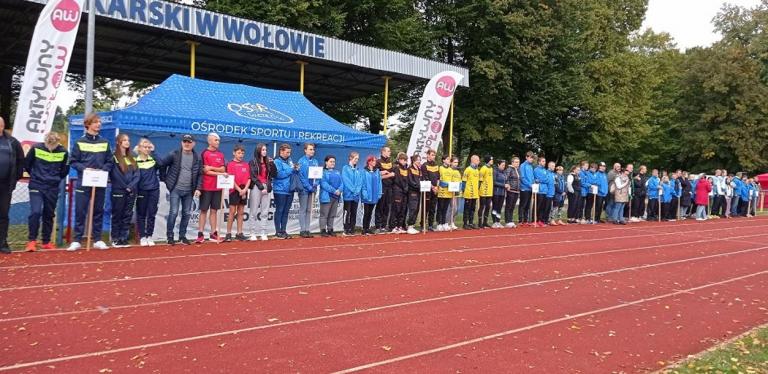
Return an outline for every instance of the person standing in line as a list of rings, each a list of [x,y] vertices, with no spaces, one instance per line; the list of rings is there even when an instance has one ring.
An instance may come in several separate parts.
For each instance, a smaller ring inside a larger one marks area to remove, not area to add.
[[[571,224],[577,224],[581,219],[581,215],[583,211],[581,205],[581,187],[580,170],[579,166],[573,166],[569,174],[566,179],[566,185],[568,205],[567,216],[567,222]]]
[[[234,188],[229,189],[229,213],[227,223],[227,233],[224,241],[229,242],[233,240],[231,233],[232,227],[235,220],[237,221],[237,233],[233,239],[241,241],[248,240],[244,233],[243,226],[245,207],[247,203],[251,180],[250,179],[251,174],[249,164],[243,160],[245,156],[245,148],[240,144],[235,144],[233,151],[233,160],[227,164],[227,174],[234,176]]]
[[[421,170],[421,159],[418,154],[414,154],[411,158],[411,164],[408,170],[408,178],[407,182],[408,190],[407,204],[408,210],[407,234],[417,234],[420,232],[415,229],[415,225],[418,220],[421,206],[421,200],[420,183],[422,179]]]
[[[581,184],[581,196],[580,211],[579,213],[582,218],[578,223],[583,224],[591,223],[591,218],[592,206],[594,198],[591,187],[593,183],[594,174],[598,166],[594,163],[590,165],[587,161],[582,161],[581,165],[581,169],[579,173]]]
[[[193,196],[200,196],[202,165],[202,160],[194,149],[195,143],[193,136],[185,133],[182,138],[181,147],[172,151],[164,157],[160,163],[162,166],[161,175],[165,175],[164,181],[168,190],[170,204],[166,229],[167,241],[168,245],[175,245],[174,229],[177,216],[181,207],[181,216],[179,228],[179,242],[185,245],[192,244],[186,237],[187,229],[191,213]]]
[[[552,200],[552,212],[550,215],[550,225],[566,225],[561,218],[566,196],[566,179],[563,174],[564,170],[562,166],[557,166],[554,173],[550,173],[554,176],[554,184]],[[550,161],[551,166],[554,167],[555,163]]]
[[[28,186],[29,190],[30,214],[28,220],[28,240],[25,251],[32,252],[37,251],[37,241],[40,225],[42,218],[42,250],[55,250],[55,245],[51,241],[56,205],[58,200],[60,183],[66,178],[69,169],[68,160],[68,152],[60,143],[60,135],[55,132],[50,132],[45,135],[44,142],[35,144],[26,155],[24,168],[28,171],[30,177]],[[13,168],[0,166],[0,174]],[[0,148],[4,140],[0,137]]]
[[[488,228],[492,227],[488,223],[488,216],[490,212],[493,195],[493,167],[494,161],[492,156],[486,155],[484,158],[484,164],[479,168],[480,180],[480,187],[479,192],[480,198],[479,203],[480,205],[478,213],[478,228]]]
[[[266,233],[269,211],[271,200],[273,170],[269,170],[274,166],[272,159],[267,156],[268,152],[266,145],[262,143],[258,143],[255,149],[253,158],[249,163],[251,184],[252,188],[250,198],[250,208],[251,234],[249,240],[253,241],[260,240],[265,241],[268,239]]]
[[[605,212],[608,221],[612,221],[613,208],[614,202],[614,183],[615,179],[621,172],[621,163],[614,163],[612,170],[608,171],[607,175],[608,185],[608,193],[605,199]]]
[[[396,166],[391,159],[391,151],[390,147],[385,146],[381,148],[381,157],[377,160],[376,169],[380,171],[382,182],[382,196],[376,206],[375,213],[375,218],[376,232],[379,234],[389,233],[394,228],[390,224],[392,220],[392,209],[394,189],[393,185],[395,178],[394,167]]]
[[[634,193],[632,195],[631,206],[631,215],[630,222],[639,222],[642,220],[645,210],[646,205],[645,200],[648,195],[646,187],[647,178],[647,168],[645,165],[641,165],[639,169],[639,173],[634,176],[632,181]]]
[[[275,210],[274,221],[276,233],[274,238],[281,239],[289,239],[290,237],[287,233],[287,225],[289,213],[294,199],[294,191],[292,191],[291,182],[293,175],[298,173],[299,164],[293,163],[290,157],[292,150],[290,145],[284,143],[279,147],[278,156],[273,162],[274,168],[273,190],[275,205]]]
[[[154,146],[149,139],[143,138],[135,148],[135,152],[137,155],[136,161],[139,174],[139,181],[137,189],[136,202],[137,207],[136,212],[138,231],[141,246],[155,246],[153,239],[155,220],[158,209],[160,185],[160,180],[158,172],[162,165],[153,155],[154,150]]]
[[[439,182],[438,195],[437,220],[438,224],[436,231],[449,231],[452,229],[448,225],[448,221],[450,205],[453,197],[453,192],[449,191],[450,182],[452,182],[453,171],[451,167],[451,157],[447,154],[443,156],[442,164],[439,169],[440,178]]]
[[[493,189],[492,212],[491,212],[493,223],[493,228],[502,228],[501,219],[501,214],[505,198],[506,189],[505,188],[507,184],[506,164],[506,160],[499,160],[496,167],[493,171]]]
[[[363,180],[361,194],[361,199],[364,208],[363,223],[363,235],[369,235],[377,233],[369,227],[371,222],[376,204],[379,202],[382,195],[382,187],[381,174],[380,170],[376,168],[377,160],[372,154],[366,158],[366,165],[362,173]]]
[[[740,202],[739,200],[739,216],[745,217],[749,217],[749,204],[750,198],[749,194],[750,188],[746,174],[744,173],[741,177]]]
[[[733,176],[730,176],[724,173],[725,185],[725,218],[732,218],[731,212],[732,210],[732,202],[734,197]]]
[[[335,220],[337,214],[339,201],[342,197],[343,187],[342,175],[335,168],[336,158],[332,155],[327,155],[324,160],[324,166],[323,177],[320,184],[320,192],[319,196],[320,204],[320,214],[319,219],[320,233],[321,237],[331,237],[335,236],[334,230]]]
[[[731,201],[731,205],[730,210],[731,217],[737,217],[739,216],[741,189],[742,189],[741,176],[740,172],[731,178],[731,182],[730,183],[733,190]]]
[[[628,189],[629,193],[628,201],[624,205],[624,209],[623,213],[624,221],[631,221],[630,210],[635,192],[634,187],[634,183],[632,183],[632,179],[634,176],[634,167],[632,163],[627,163],[625,169],[630,179],[629,181],[629,185]]]
[[[548,182],[549,176],[547,169],[546,158],[540,156],[538,159],[538,165],[534,171],[534,182],[540,186],[536,198],[536,205],[535,207],[537,216],[536,222],[534,222],[534,227],[546,227],[549,219],[547,212],[548,212],[547,207]]]
[[[723,194],[723,190],[721,189],[723,181],[722,170],[717,169],[712,180],[712,205],[710,214],[710,218],[714,218],[716,216],[720,216],[721,207],[723,206],[723,202],[720,198]]]
[[[532,194],[531,187],[534,182],[534,152],[528,151],[525,156],[526,160],[520,167],[520,203],[518,211],[518,218],[520,226],[526,226],[536,224],[532,221],[531,206]]]
[[[113,247],[126,247],[130,245],[128,239],[140,176],[135,159],[132,154],[130,146],[130,140],[128,134],[119,134],[115,139],[116,147],[113,155],[115,164],[110,173],[111,189],[111,238]]]
[[[505,215],[505,227],[510,228],[516,227],[513,217],[514,211],[520,196],[520,185],[521,181],[519,167],[520,169],[520,159],[517,157],[513,157],[506,173],[507,179],[505,184],[506,196],[504,215]]]
[[[674,212],[672,209],[671,204],[673,200],[674,188],[673,182],[670,181],[669,177],[665,175],[662,177],[661,184],[662,190],[661,195],[662,215],[662,219],[666,219],[668,221],[675,221],[674,216]]]
[[[606,222],[602,220],[599,215],[602,215],[604,203],[609,191],[608,185],[607,176],[605,172],[606,166],[604,162],[600,162],[599,168],[596,174],[596,183],[595,183],[598,187],[598,193],[596,199],[596,212],[595,223],[603,223]]]
[[[614,224],[626,225],[626,221],[624,215],[624,206],[629,202],[630,186],[631,181],[629,176],[630,172],[628,169],[623,169],[616,177],[614,183],[614,202],[612,215]]]
[[[348,159],[348,164],[344,166],[342,171],[343,187],[344,213],[344,229],[343,236],[353,236],[355,233],[357,214],[357,209],[361,195],[363,181],[363,177],[362,173],[358,167],[359,157],[359,152],[350,152]]]
[[[463,229],[477,229],[473,222],[478,199],[479,199],[480,175],[478,168],[479,167],[480,159],[478,155],[472,155],[470,158],[470,164],[464,171],[462,176],[464,205],[463,220]]]
[[[203,233],[206,223],[206,219],[209,219],[211,232],[209,238],[211,241],[220,242],[220,237],[217,230],[217,212],[221,208],[222,190],[217,189],[217,176],[226,174],[226,161],[223,153],[219,151],[220,141],[219,135],[215,133],[210,133],[207,138],[208,147],[201,153],[202,167],[202,180],[200,202],[199,230],[197,235],[196,244],[201,244],[205,241]]]
[[[5,120],[0,116],[0,253],[10,254],[11,250],[7,240],[10,221],[9,213],[11,205],[12,194],[16,187],[17,181],[23,177],[25,159],[23,149],[18,140],[14,138],[6,128]]]
[[[672,172],[669,177],[669,181],[672,187],[672,199],[670,203],[670,214],[672,218],[676,221],[679,213],[678,210],[679,201],[682,194],[682,187],[678,178],[680,172]]]
[[[407,162],[408,157],[405,153],[401,152],[397,154],[397,164],[393,169],[394,175],[392,189],[392,201],[390,226],[393,227],[392,234],[401,234],[406,232],[405,228],[406,222],[406,216],[408,200],[408,178],[409,174]]]
[[[712,186],[707,179],[705,174],[701,173],[697,181],[696,186],[696,202],[697,206],[696,215],[696,221],[703,221],[707,220],[706,208],[708,204],[709,194],[712,190]]]
[[[681,219],[687,219],[691,212],[690,208],[693,203],[693,188],[687,171],[682,171],[678,178],[681,189],[681,195],[680,199],[681,210],[680,215]]]
[[[659,173],[658,169],[653,169],[651,177],[647,180],[646,184],[646,188],[648,199],[647,213],[646,216],[648,221],[655,221],[659,219],[658,214],[660,199],[660,195],[661,183],[659,177]]]
[[[428,231],[434,231],[434,226],[437,204],[437,194],[440,175],[439,174],[439,165],[435,162],[436,151],[430,148],[427,152],[427,161],[421,165],[421,173],[424,181],[430,181],[432,186],[430,191],[426,193],[426,205],[425,209],[427,214],[427,222],[423,224],[427,226]]]
[[[80,242],[85,234],[85,227],[91,196],[91,189],[82,185],[84,170],[99,170],[110,172],[113,165],[113,156],[108,141],[100,136],[101,120],[98,115],[93,113],[86,116],[84,120],[84,127],[85,131],[82,137],[75,142],[70,156],[70,166],[77,171],[78,177],[75,189],[75,204],[77,208],[75,212],[76,223],[75,228],[75,239],[66,250],[70,251],[76,251],[81,248]],[[92,236],[95,242],[94,248],[104,250],[109,248],[101,239],[103,220],[105,188],[95,187]]]
[[[304,143],[304,156],[298,160],[299,168],[299,176],[302,184],[302,188],[299,192],[299,211],[300,237],[305,238],[311,238],[310,225],[312,200],[314,198],[318,183],[318,180],[309,179],[309,168],[319,166],[318,160],[314,158],[315,152],[315,144],[311,143]]]

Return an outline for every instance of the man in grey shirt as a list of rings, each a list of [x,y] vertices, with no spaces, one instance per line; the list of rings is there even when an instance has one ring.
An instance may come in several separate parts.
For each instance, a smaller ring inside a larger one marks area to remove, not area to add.
[[[607,178],[609,186],[608,194],[606,198],[606,205],[605,207],[608,221],[612,221],[611,213],[613,212],[614,200],[614,194],[611,190],[611,186],[615,186],[615,178],[621,174],[621,163],[614,163],[612,170],[607,173]]]
[[[181,204],[181,220],[179,228],[179,241],[184,244],[191,244],[186,237],[187,226],[191,215],[191,209],[193,196],[198,196],[200,187],[202,162],[199,155],[194,150],[195,142],[192,135],[186,134],[182,138],[181,148],[173,151],[163,158],[160,163],[163,168],[164,179],[170,195],[170,207],[167,222],[167,236],[168,244],[175,245],[174,234],[175,223]]]

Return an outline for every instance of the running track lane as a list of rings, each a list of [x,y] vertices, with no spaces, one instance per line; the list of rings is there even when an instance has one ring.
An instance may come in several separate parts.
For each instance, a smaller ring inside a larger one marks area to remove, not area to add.
[[[245,333],[183,343],[187,353],[177,355],[165,346],[148,350],[146,356],[138,356],[147,365],[163,365],[154,367],[179,368],[188,365],[216,370],[236,369],[238,363],[244,363],[243,357],[257,358],[273,356],[272,360],[248,360],[249,365],[265,364],[264,370],[292,369],[333,370],[340,366],[385,358],[395,353],[377,347],[383,338],[399,346],[398,351],[415,351],[470,336],[497,331],[501,328],[561,317],[563,305],[567,305],[569,313],[574,314],[584,308],[609,307],[630,297],[651,297],[669,289],[678,289],[732,276],[736,273],[748,273],[756,268],[764,269],[766,258],[765,249],[724,256],[720,258],[676,263],[645,268],[641,271],[629,270],[597,277],[581,277],[565,285],[555,283],[497,291],[490,291],[436,301],[349,315],[342,318],[324,319],[293,325],[277,326],[254,333]],[[110,357],[121,362],[119,367],[129,367],[133,364],[129,357],[123,361],[118,358],[136,351],[86,359],[109,362]],[[98,367],[100,363],[81,361],[61,362],[56,366],[75,364],[73,368]],[[300,362],[275,358],[301,357]],[[605,286],[606,282],[617,282],[620,286]],[[307,346],[296,346],[295,341],[307,342]],[[183,360],[184,356],[198,359],[194,362]],[[230,361],[226,358],[240,357],[240,361]],[[319,355],[324,350],[333,357]]]

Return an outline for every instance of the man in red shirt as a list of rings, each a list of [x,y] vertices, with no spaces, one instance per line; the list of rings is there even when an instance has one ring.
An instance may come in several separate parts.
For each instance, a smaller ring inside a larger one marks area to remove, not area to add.
[[[233,153],[234,159],[227,164],[227,173],[234,176],[234,188],[229,190],[229,216],[227,222],[227,233],[225,239],[228,242],[232,240],[231,230],[234,220],[237,219],[237,232],[235,239],[242,241],[247,240],[243,232],[243,216],[245,208],[247,204],[249,187],[251,182],[250,177],[250,167],[247,162],[243,161],[245,154],[245,148],[240,144],[235,145]]]
[[[199,244],[205,241],[203,234],[206,222],[206,218],[209,218],[211,231],[210,238],[211,241],[219,241],[219,236],[217,230],[217,212],[221,207],[222,190],[217,189],[217,176],[226,174],[224,154],[218,150],[220,143],[220,137],[215,133],[210,133],[207,138],[208,148],[202,152],[201,156],[203,168],[202,173],[202,183],[200,201],[200,208],[199,229],[198,236],[195,243]],[[210,215],[206,217],[209,212],[210,210]]]

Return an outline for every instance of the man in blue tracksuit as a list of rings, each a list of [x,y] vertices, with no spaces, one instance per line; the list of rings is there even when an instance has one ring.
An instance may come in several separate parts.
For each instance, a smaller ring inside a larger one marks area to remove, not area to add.
[[[600,218],[601,214],[604,209],[604,205],[609,191],[608,182],[606,172],[606,166],[604,162],[600,162],[598,171],[596,174],[596,183],[595,183],[598,187],[597,199],[596,204],[595,223],[602,222]]]
[[[520,167],[520,199],[518,216],[520,225],[534,224],[531,220],[531,198],[532,196],[531,187],[534,182],[534,175],[533,171],[534,167],[533,163],[534,157],[534,153],[529,150],[526,154],[525,160]]]
[[[25,161],[25,168],[30,176],[29,182],[30,214],[28,220],[29,235],[26,250],[31,252],[37,249],[37,238],[42,217],[42,249],[48,250],[56,248],[51,242],[51,237],[56,205],[59,194],[59,186],[68,173],[68,154],[66,150],[60,143],[60,134],[51,132],[45,135],[45,141],[34,145],[27,154]]]
[[[538,227],[542,227],[546,226],[549,220],[548,214],[547,205],[551,204],[551,200],[549,203],[547,197],[549,193],[549,173],[546,167],[546,159],[543,157],[539,157],[538,161],[538,165],[534,171],[534,182],[539,185],[538,193],[536,195],[536,210],[537,218],[533,225]]]
[[[743,184],[741,180],[741,173],[737,173],[735,177],[732,178],[731,185],[733,189],[733,195],[731,199],[731,217],[735,217],[739,215],[739,207],[741,198],[740,197],[742,192]]]
[[[659,194],[660,180],[658,176],[659,172],[657,168],[652,170],[652,175],[646,183],[646,188],[648,199],[647,214],[646,219],[650,221],[659,219],[659,213],[658,215],[659,205]]]
[[[593,216],[595,216],[599,207],[597,204],[597,167],[598,169],[597,163],[592,162],[589,166],[588,170],[582,170],[581,181],[582,197],[584,200],[583,204],[584,208],[584,219],[586,223],[593,224]]]
[[[71,153],[70,166],[77,171],[78,177],[75,189],[76,220],[75,227],[75,238],[68,248],[69,251],[75,251],[81,248],[80,242],[85,234],[85,222],[87,217],[91,194],[91,188],[82,186],[83,176],[84,171],[88,169],[95,169],[110,172],[113,165],[112,154],[108,141],[100,136],[101,121],[99,116],[93,113],[86,116],[84,122],[85,134],[75,141]],[[95,241],[94,247],[98,249],[108,249],[107,245],[101,239],[104,206],[105,188],[96,187],[95,191],[92,236]]]
[[[304,156],[298,160],[299,170],[299,177],[302,184],[302,188],[299,192],[299,212],[300,234],[301,238],[311,238],[310,227],[312,199],[313,199],[319,183],[319,179],[309,179],[309,167],[319,167],[319,161],[314,157],[315,153],[315,145],[311,143],[304,143]]]

